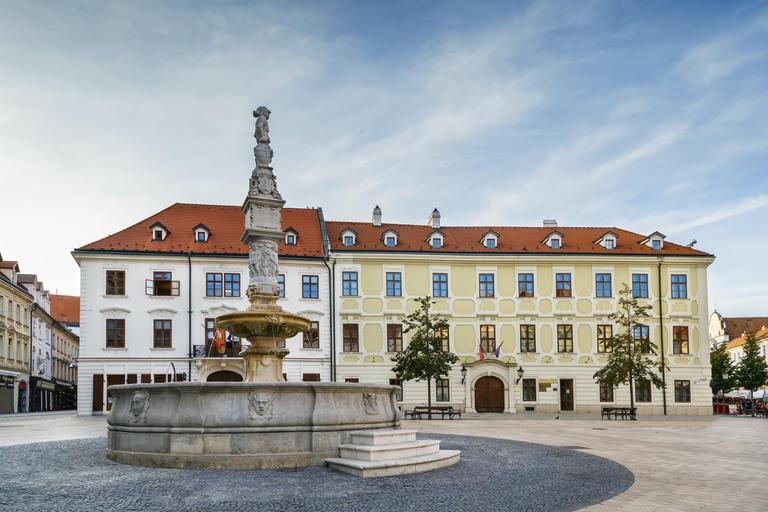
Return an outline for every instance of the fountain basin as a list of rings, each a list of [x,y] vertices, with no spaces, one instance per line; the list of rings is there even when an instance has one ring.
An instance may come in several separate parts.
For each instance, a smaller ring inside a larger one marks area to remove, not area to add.
[[[188,382],[190,383],[134,384],[108,387],[114,401],[108,417],[108,437],[107,458],[116,462],[141,466],[210,469],[270,469],[321,466],[325,458],[340,457],[339,445],[350,442],[352,430],[392,429],[400,425],[401,413],[397,405],[397,386],[350,383],[260,382]]]
[[[307,318],[280,310],[276,311],[253,309],[221,315],[216,319],[217,326],[236,336],[243,338],[261,337],[273,339],[279,338],[283,339],[295,336],[300,332],[309,330],[311,322]]]

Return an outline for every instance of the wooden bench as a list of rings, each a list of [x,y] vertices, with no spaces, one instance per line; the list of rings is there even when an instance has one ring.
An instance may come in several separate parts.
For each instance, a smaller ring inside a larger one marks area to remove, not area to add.
[[[412,410],[408,410],[404,411],[404,415],[405,419],[424,419],[425,417],[429,417],[430,412],[435,416],[440,415],[440,419],[445,419],[447,415],[448,419],[461,418],[461,411],[455,409],[451,406],[435,406],[431,407],[425,406],[417,406]]]
[[[624,407],[603,407],[601,413],[601,419],[611,419],[611,415],[615,419],[620,419],[624,420],[628,419],[632,420],[636,420],[636,408]]]

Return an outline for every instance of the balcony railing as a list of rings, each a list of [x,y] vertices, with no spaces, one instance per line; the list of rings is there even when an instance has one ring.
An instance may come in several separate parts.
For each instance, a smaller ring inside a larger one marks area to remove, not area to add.
[[[226,344],[223,353],[221,353],[219,348],[214,344],[209,345],[193,345],[193,358],[210,358],[233,357],[238,357],[238,354],[242,351],[242,347],[238,345]]]

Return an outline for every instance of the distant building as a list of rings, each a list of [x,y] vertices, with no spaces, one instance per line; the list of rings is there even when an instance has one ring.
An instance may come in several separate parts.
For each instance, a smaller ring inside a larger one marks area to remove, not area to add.
[[[4,261],[0,254],[0,413],[28,412],[28,388],[30,380],[30,355],[31,317],[30,313],[35,297],[22,285],[18,283],[19,267],[17,261]]]
[[[743,335],[732,340],[727,343],[726,349],[734,364],[738,364],[744,357],[744,346],[747,341],[747,335]],[[746,334],[754,334],[761,354],[768,364],[768,322],[764,323],[758,329],[754,329]],[[762,390],[768,389],[768,386],[762,386]],[[761,392],[759,396],[764,395]]]
[[[51,375],[52,363],[52,339],[53,327],[56,322],[50,314],[50,293],[45,288],[43,282],[38,280],[36,274],[18,274],[17,279],[19,284],[25,287],[34,298],[34,302],[31,309],[32,322],[31,327],[31,344],[29,402],[29,412],[35,412],[55,410],[54,400],[56,387]]]
[[[768,317],[732,317],[724,318],[717,309],[710,315],[709,330],[710,343],[719,345],[726,344],[730,341],[743,337],[750,333],[758,331],[768,325]]]
[[[51,294],[51,316],[73,333],[79,337],[80,333],[80,296],[75,296]]]

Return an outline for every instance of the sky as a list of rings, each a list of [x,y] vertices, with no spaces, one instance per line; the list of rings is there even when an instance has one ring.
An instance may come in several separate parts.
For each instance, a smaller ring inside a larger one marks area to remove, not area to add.
[[[468,2],[462,1],[186,2],[0,1],[0,254],[41,279],[51,292],[79,295],[79,269],[70,251],[121,230],[177,202],[241,205],[253,166],[253,109],[268,105],[275,172],[287,207],[320,206],[327,220],[368,221],[377,203],[383,210],[383,222],[423,224],[436,206],[444,225],[541,225],[543,218],[555,218],[561,226],[614,226],[644,234],[659,231],[679,245],[698,240],[696,248],[718,256],[709,269],[709,302],[725,316],[768,316],[768,263],[768,5],[763,1],[516,1]]]

